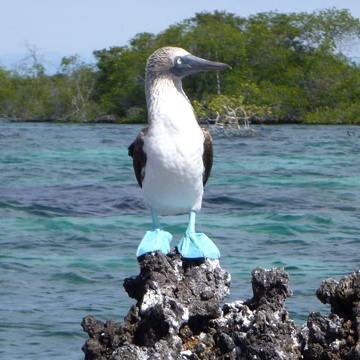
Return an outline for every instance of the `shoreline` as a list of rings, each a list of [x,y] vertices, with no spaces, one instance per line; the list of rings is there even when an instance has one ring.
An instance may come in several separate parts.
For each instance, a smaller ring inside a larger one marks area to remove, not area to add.
[[[51,124],[88,125],[106,124],[113,125],[146,125],[148,122],[137,122],[115,121],[88,121],[84,122],[70,121],[52,120],[32,119],[16,119],[4,117],[0,117],[0,122],[17,123],[23,124],[26,123],[42,123]],[[324,123],[323,122],[317,123],[312,123],[289,121],[268,121],[264,122],[254,121],[250,125],[262,126],[275,125],[290,125],[313,126],[353,126],[355,127],[360,126],[360,123],[336,123],[332,122]],[[209,124],[204,122],[200,122],[200,126],[215,125],[213,124]]]

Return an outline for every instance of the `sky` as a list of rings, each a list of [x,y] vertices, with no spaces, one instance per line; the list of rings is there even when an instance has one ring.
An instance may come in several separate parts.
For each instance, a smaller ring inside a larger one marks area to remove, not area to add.
[[[140,32],[148,32],[157,33],[165,29],[170,25],[192,16],[197,12],[219,10],[224,10],[242,16],[246,16],[260,12],[275,10],[281,12],[288,12],[311,11],[332,7],[349,9],[353,15],[360,18],[360,0],[219,0],[47,0],[0,0],[0,65],[9,67],[18,63],[25,57],[29,46],[37,49],[40,58],[50,68],[58,64],[62,56],[78,54],[86,61],[91,61],[93,50],[101,49],[112,46],[123,46],[136,34]]]

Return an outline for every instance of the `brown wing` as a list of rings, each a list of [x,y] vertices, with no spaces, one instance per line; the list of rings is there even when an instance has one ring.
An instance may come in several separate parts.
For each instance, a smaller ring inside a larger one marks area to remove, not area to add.
[[[203,128],[202,129],[204,136],[204,142],[203,163],[204,165],[203,182],[204,187],[210,175],[212,167],[213,161],[213,155],[212,138],[209,131],[207,129]]]
[[[133,158],[133,166],[135,175],[138,183],[140,187],[142,187],[142,183],[145,176],[146,155],[143,149],[144,142],[144,138],[149,128],[145,128],[140,131],[138,135],[132,144],[128,148],[128,152],[129,156]]]

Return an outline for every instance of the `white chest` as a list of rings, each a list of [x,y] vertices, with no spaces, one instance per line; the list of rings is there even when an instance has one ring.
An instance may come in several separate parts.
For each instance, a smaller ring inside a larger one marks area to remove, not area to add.
[[[202,157],[203,153],[203,136],[200,128],[195,128],[192,133],[177,133],[176,136],[163,133],[148,134],[144,146],[144,150],[147,156],[143,186],[144,195],[149,205],[163,214],[171,214],[184,213],[192,210],[199,211],[201,206],[203,191],[203,173],[204,169]]]
[[[143,187],[145,198],[152,207],[163,213],[176,213],[200,209],[203,191],[202,179],[204,168],[202,159],[204,148],[204,135],[196,120],[192,107],[185,95],[173,86],[165,91],[165,88],[155,89],[154,98],[150,99],[149,112],[151,123],[144,142],[144,151],[147,157]]]
[[[203,133],[197,122],[192,106],[183,91],[180,83],[174,84],[172,79],[164,78],[166,79],[158,79],[151,84],[151,91],[148,91],[148,106],[150,125],[149,130],[145,139],[144,150],[147,156],[147,164],[158,171],[164,170],[177,176],[200,176],[203,170],[202,159],[204,138]]]

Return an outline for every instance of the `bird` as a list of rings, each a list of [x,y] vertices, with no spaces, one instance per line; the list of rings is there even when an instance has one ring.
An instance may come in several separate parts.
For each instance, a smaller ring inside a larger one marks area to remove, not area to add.
[[[148,127],[141,130],[128,149],[129,154],[132,158],[135,176],[151,212],[152,220],[152,230],[147,231],[139,245],[136,254],[138,258],[145,254],[159,251],[165,254],[169,254],[172,234],[163,230],[159,221],[159,215],[172,215],[189,214],[189,221],[185,232],[177,246],[177,250],[183,258],[193,259],[202,258],[217,259],[221,256],[219,250],[211,239],[203,233],[197,233],[195,229],[196,214],[201,210],[204,187],[210,175],[213,161],[212,139],[208,130],[200,127],[190,101],[184,91],[182,85],[182,79],[186,76],[203,71],[217,71],[232,68],[224,63],[211,61],[198,57],[179,47],[162,47],[154,52],[148,57],[145,69],[145,89],[148,117]]]

